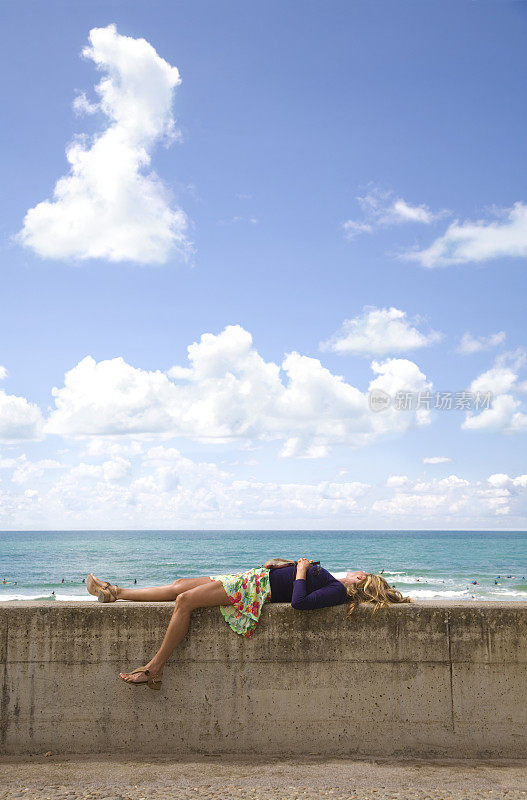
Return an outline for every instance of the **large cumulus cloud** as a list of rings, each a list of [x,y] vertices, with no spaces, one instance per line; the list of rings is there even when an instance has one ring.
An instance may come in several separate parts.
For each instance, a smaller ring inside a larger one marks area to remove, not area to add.
[[[319,360],[293,352],[286,355],[280,364],[265,361],[253,346],[251,334],[238,325],[228,326],[219,334],[206,333],[188,348],[189,367],[176,366],[166,372],[141,370],[119,358],[98,362],[88,356],[66,374],[63,387],[53,389],[55,405],[47,424],[47,432],[68,436],[142,434],[163,434],[203,440],[227,441],[233,439],[282,441],[282,455],[321,456],[334,444],[364,445],[381,435],[428,423],[428,412],[401,411],[391,408],[378,415],[370,411],[367,390],[363,392],[323,366]],[[423,391],[432,387],[416,364],[406,359],[392,359],[371,364],[375,376],[367,389],[378,389],[393,395],[398,391]]]
[[[103,75],[95,90],[99,99],[97,103],[90,103],[83,94],[76,99],[74,107],[78,112],[99,113],[104,116],[107,125],[93,137],[83,135],[75,137],[66,150],[70,171],[56,182],[52,200],[45,200],[28,210],[21,230],[16,238],[43,258],[62,259],[102,258],[115,262],[128,260],[144,264],[165,262],[172,253],[187,254],[191,248],[186,237],[187,221],[184,212],[173,203],[169,190],[150,167],[153,148],[158,141],[172,142],[177,133],[171,110],[174,91],[180,80],[178,69],[160,57],[147,41],[118,34],[114,24],[103,28],[93,28],[89,35],[90,45],[83,50],[83,55],[94,62]]]

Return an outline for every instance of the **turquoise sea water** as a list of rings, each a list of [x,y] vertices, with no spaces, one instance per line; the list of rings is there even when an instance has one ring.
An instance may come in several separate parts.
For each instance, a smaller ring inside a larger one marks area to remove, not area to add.
[[[39,599],[52,601],[96,599],[87,594],[83,580],[90,571],[99,577],[124,586],[148,586],[168,583],[177,578],[234,572],[260,565],[270,557],[312,558],[337,575],[351,569],[381,572],[402,592],[416,598],[436,598],[527,600],[527,532],[447,532],[413,531],[409,532],[355,531],[78,531],[0,532],[0,600]]]

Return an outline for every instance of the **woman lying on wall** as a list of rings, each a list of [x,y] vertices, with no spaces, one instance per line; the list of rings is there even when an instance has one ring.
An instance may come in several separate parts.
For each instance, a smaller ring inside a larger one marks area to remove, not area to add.
[[[338,579],[312,560],[302,558],[297,561],[270,559],[262,567],[234,574],[179,579],[168,585],[141,589],[125,589],[100,580],[90,573],[86,581],[87,590],[101,602],[113,602],[119,599],[137,601],[175,601],[175,608],[160,649],[146,665],[129,673],[120,673],[119,678],[132,685],[146,684],[153,689],[160,689],[163,668],[175,648],[187,634],[191,612],[197,608],[219,606],[221,614],[234,632],[249,637],[254,633],[264,602],[290,602],[295,610],[309,610],[341,604],[351,599],[348,616],[354,612],[359,603],[372,604],[372,613],[392,603],[407,603],[412,601],[389,585],[382,576],[362,571],[349,571],[343,579]]]

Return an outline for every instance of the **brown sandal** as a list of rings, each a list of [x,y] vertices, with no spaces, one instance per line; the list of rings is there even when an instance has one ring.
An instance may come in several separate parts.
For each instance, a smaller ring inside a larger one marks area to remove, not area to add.
[[[118,587],[116,585],[112,585],[108,582],[100,582],[92,573],[87,577],[86,586],[89,593],[97,597],[98,601],[104,603],[116,601],[118,599],[117,594]]]
[[[125,673],[126,675],[130,675],[143,673],[148,676],[148,681],[134,682],[125,681],[124,678],[121,678],[124,682],[134,686],[146,685],[150,688],[155,690],[159,690],[162,684],[162,680],[157,676],[152,676],[149,669],[144,667],[133,670],[129,673]]]

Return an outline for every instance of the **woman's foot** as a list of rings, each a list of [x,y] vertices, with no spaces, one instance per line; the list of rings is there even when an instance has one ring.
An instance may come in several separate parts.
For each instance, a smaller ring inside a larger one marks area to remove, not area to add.
[[[115,602],[118,598],[119,587],[112,585],[106,581],[101,581],[92,574],[89,574],[86,580],[86,587],[89,593],[98,597],[99,602]]]
[[[163,670],[155,669],[148,664],[144,667],[129,673],[119,672],[119,678],[128,683],[138,684],[140,683],[157,682],[161,683]]]

